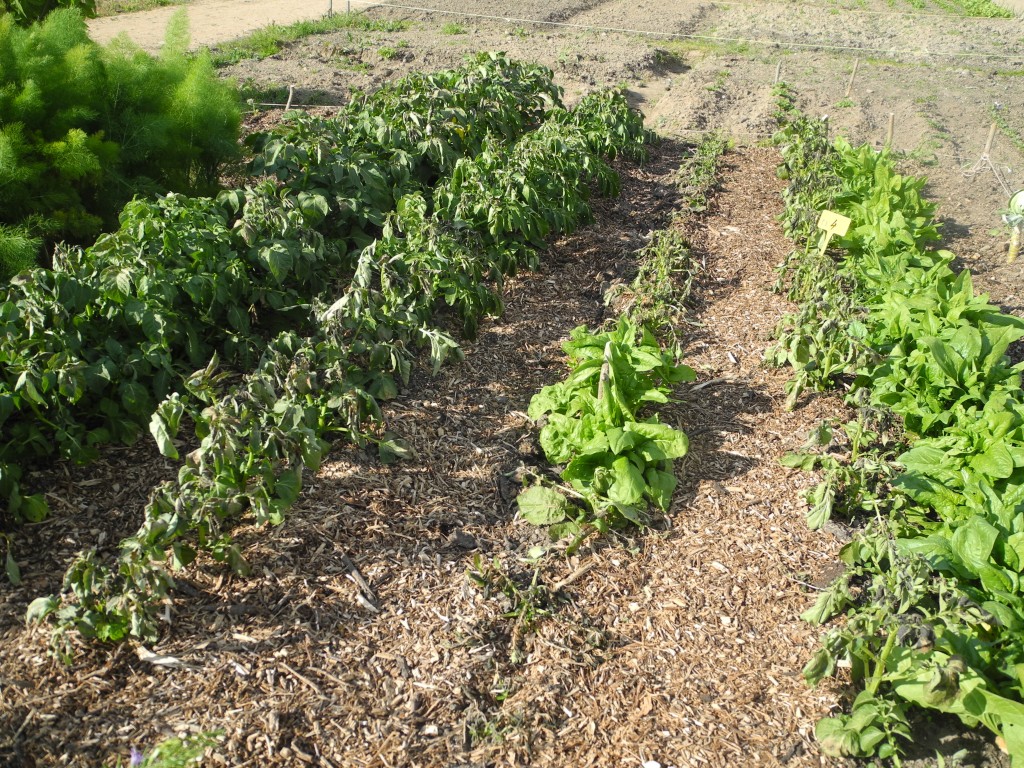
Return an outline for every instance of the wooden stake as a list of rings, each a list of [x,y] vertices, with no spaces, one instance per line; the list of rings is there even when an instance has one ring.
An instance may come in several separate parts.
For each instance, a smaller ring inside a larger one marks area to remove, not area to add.
[[[294,90],[294,85],[289,85],[289,93],[287,101],[285,105],[284,111],[288,111],[290,109],[293,98]]]
[[[333,14],[333,0],[328,0],[327,5],[327,9],[326,13],[327,17],[331,17]]]
[[[859,59],[856,59],[853,70],[848,83],[845,93],[845,99],[850,97],[855,80],[859,67]]]
[[[990,153],[994,138],[997,129],[997,125],[994,121],[991,126],[990,130],[985,146],[983,153],[983,158],[988,158]]]
[[[780,80],[781,74],[781,70],[782,66],[781,61],[777,63],[773,84],[778,84]]]
[[[895,113],[891,112],[889,115],[887,132],[885,142],[885,146],[891,148],[894,133]]]

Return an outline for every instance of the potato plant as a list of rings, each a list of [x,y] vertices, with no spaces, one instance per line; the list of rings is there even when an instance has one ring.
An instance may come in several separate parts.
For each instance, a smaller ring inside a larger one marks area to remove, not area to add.
[[[86,251],[67,254],[64,271],[38,271],[16,286],[15,307],[29,295],[43,325],[57,317],[61,329],[49,334],[45,354],[35,356],[37,340],[12,328],[5,341],[42,383],[30,399],[14,381],[9,390],[13,407],[4,428],[70,436],[62,443],[68,455],[87,459],[91,447],[113,437],[130,439],[145,423],[164,454],[177,459],[180,429],[191,424],[198,447],[184,458],[177,480],[154,489],[137,533],[122,541],[113,563],[84,551],[70,567],[60,595],[40,598],[29,609],[30,619],[53,619],[58,649],[69,655],[75,635],[102,640],[156,637],[156,615],[174,588],[174,575],[203,551],[243,574],[248,567],[231,538],[231,528],[245,517],[259,524],[278,524],[300,491],[302,474],[317,467],[331,437],[376,446],[383,461],[404,456],[405,445],[382,425],[380,403],[397,396],[420,349],[428,348],[433,370],[460,353],[457,342],[440,328],[433,315],[449,306],[458,312],[469,335],[484,316],[500,312],[499,279],[533,258],[546,235],[569,231],[588,219],[590,183],[614,192],[618,180],[583,135],[600,129],[595,117],[566,121],[560,104],[524,120],[557,94],[544,72],[494,56],[480,56],[459,71],[485,93],[493,76],[496,100],[523,99],[503,133],[460,145],[469,155],[445,166],[447,155],[425,152],[413,163],[391,161],[411,157],[405,137],[390,147],[387,133],[368,135],[344,115],[335,122],[303,119],[257,141],[256,178],[250,186],[212,198],[169,198],[129,205],[120,231]],[[71,375],[89,361],[100,380],[60,391],[61,372],[48,370],[55,349]],[[424,123],[445,113],[438,100],[481,102],[477,90],[453,88],[435,93]],[[605,111],[609,136],[629,135],[639,118],[621,103],[620,112]],[[67,283],[80,292],[73,306],[47,304],[38,289],[57,275],[54,295]],[[537,192],[503,197],[514,173],[533,181]],[[101,313],[114,351],[92,341],[94,313]],[[455,190],[446,179],[459,172],[472,173],[478,187]],[[58,345],[66,327],[82,339],[64,358]],[[47,409],[48,423],[34,419],[35,409]],[[101,350],[97,361],[85,357],[93,346]],[[117,366],[102,357],[117,353]]]

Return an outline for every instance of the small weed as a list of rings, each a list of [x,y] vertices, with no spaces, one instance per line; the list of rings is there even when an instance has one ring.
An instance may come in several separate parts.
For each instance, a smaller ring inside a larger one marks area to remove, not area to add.
[[[452,36],[467,34],[467,29],[461,24],[454,22],[450,22],[443,25],[441,29],[441,34]]]
[[[612,286],[605,298],[606,302],[617,306],[635,322],[648,327],[671,346],[679,349],[679,330],[686,314],[685,302],[689,294],[695,270],[688,244],[680,232],[673,230],[659,230],[654,233],[650,242],[638,255],[638,273],[630,286]]]
[[[835,104],[835,108],[839,109],[844,108],[849,108],[854,106],[854,101],[848,98],[844,98]]]
[[[529,36],[529,32],[525,28],[520,26],[513,29],[510,33],[511,36],[517,37],[523,39],[527,38]]]
[[[389,60],[393,59],[398,55],[398,51],[395,47],[387,46],[383,46],[378,49],[378,53],[381,58],[385,60]]]
[[[249,35],[217,46],[211,53],[215,66],[225,66],[249,59],[260,60],[278,54],[284,45],[314,35],[323,34],[346,29],[368,32],[397,32],[408,28],[408,22],[376,20],[357,13],[345,13],[308,21],[302,21],[287,26],[273,25],[257,30]]]
[[[540,567],[535,565],[531,581],[525,587],[513,579],[497,557],[490,562],[478,555],[474,557],[472,568],[467,570],[467,577],[483,591],[485,599],[497,594],[503,595],[509,605],[501,617],[513,620],[510,659],[514,664],[523,661],[522,640],[523,636],[534,631],[539,621],[551,615],[550,604],[550,595],[545,585],[539,583]]]
[[[141,768],[183,768],[188,765],[196,765],[208,747],[217,746],[217,738],[221,731],[204,733],[184,739],[171,738],[160,743],[147,754],[133,747],[128,762],[124,763],[120,757],[112,768],[128,768],[128,766],[137,766]]]
[[[683,62],[681,56],[675,52],[659,48],[655,48],[653,53],[657,65],[664,68],[677,68],[682,66]]]
[[[726,83],[731,75],[731,73],[725,70],[718,73],[714,82],[707,86],[706,85],[706,90],[713,93],[719,93],[724,91]]]
[[[572,46],[567,46],[560,49],[558,53],[558,62],[563,66],[565,66],[571,62],[573,63],[577,63],[583,59],[582,54]]]
[[[247,78],[239,87],[239,95],[242,102],[249,104],[276,104],[286,102],[289,93],[287,86],[277,85],[264,85]]]
[[[1002,105],[993,104],[990,108],[990,113],[994,121],[1000,130],[1020,152],[1024,152],[1024,138],[1010,124],[1006,115],[1006,111]]]

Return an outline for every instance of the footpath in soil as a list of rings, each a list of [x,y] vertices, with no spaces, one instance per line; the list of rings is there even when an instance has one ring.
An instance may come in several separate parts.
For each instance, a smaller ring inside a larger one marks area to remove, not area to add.
[[[770,292],[774,268],[789,247],[774,221],[780,206],[773,151],[754,148],[727,155],[719,190],[708,212],[686,226],[699,272],[686,348],[699,379],[662,418],[687,430],[692,445],[671,512],[650,531],[627,539],[604,539],[569,558],[552,557],[541,577],[549,586],[583,570],[533,632],[512,632],[501,598],[488,598],[466,578],[475,557],[498,560],[513,578],[530,579],[527,552],[545,540],[541,531],[515,519],[513,471],[522,464],[539,464],[533,429],[524,414],[531,394],[565,374],[560,344],[574,326],[607,320],[602,291],[614,280],[631,278],[635,252],[651,229],[666,227],[681,205],[674,174],[687,148],[666,140],[643,167],[621,164],[623,197],[595,202],[596,224],[552,245],[539,272],[508,281],[506,315],[484,326],[462,363],[418,380],[388,408],[388,420],[415,448],[416,458],[387,468],[352,448],[336,450],[280,528],[237,532],[254,575],[240,580],[211,562],[199,562],[182,577],[165,640],[156,648],[82,648],[69,668],[47,657],[45,631],[24,628],[16,617],[31,598],[57,587],[68,550],[97,538],[115,541],[146,493],[120,458],[51,477],[53,493],[68,501],[89,493],[87,515],[54,507],[62,543],[24,545],[26,584],[6,594],[0,661],[0,766],[99,766],[169,736],[221,729],[224,736],[210,764],[240,766],[636,765],[648,759],[667,765],[821,765],[812,735],[814,721],[837,705],[838,687],[807,688],[799,674],[819,635],[796,617],[814,599],[807,586],[831,572],[840,541],[805,528],[801,495],[813,478],[780,467],[779,456],[800,446],[810,428],[842,405],[819,397],[792,414],[782,410],[784,373],[764,368],[760,357],[786,304]],[[166,474],[166,465],[142,452],[139,465]],[[144,659],[147,650],[175,660],[168,667]]]

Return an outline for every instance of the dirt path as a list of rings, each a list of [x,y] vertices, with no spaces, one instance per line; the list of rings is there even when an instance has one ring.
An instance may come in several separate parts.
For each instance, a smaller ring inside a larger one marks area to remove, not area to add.
[[[271,24],[287,24],[324,16],[329,0],[198,0],[185,6],[189,19],[193,46],[211,46],[246,34]],[[161,47],[169,20],[179,9],[175,5],[146,11],[93,19],[88,22],[90,34],[97,42],[106,43],[118,35],[125,34],[134,42],[148,51],[155,52]],[[336,0],[336,9],[344,10],[344,0]]]

